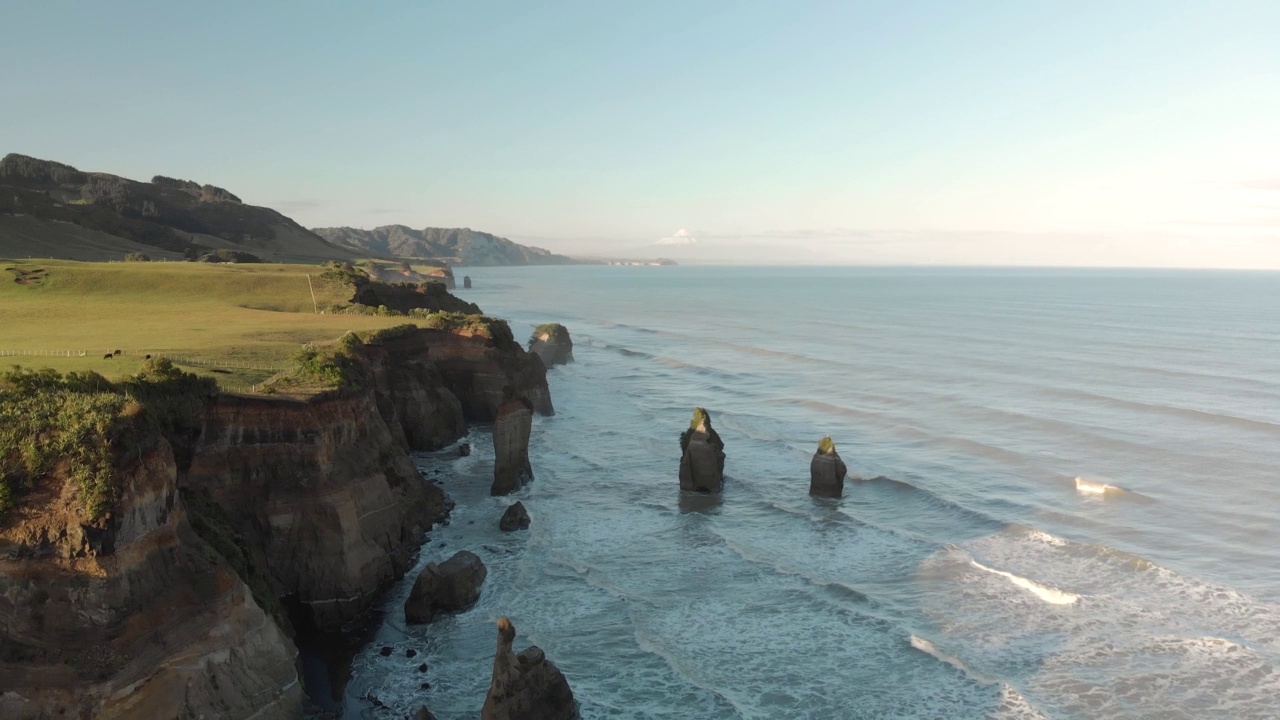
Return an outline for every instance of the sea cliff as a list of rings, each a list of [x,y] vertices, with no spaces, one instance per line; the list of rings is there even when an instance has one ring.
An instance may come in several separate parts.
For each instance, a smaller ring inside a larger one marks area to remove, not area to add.
[[[361,381],[327,391],[290,397],[210,395],[180,423],[135,424],[101,436],[112,458],[113,491],[103,513],[85,509],[73,457],[59,459],[52,471],[25,479],[26,489],[0,523],[0,715],[7,718],[84,717],[300,718],[303,704],[293,633],[336,628],[367,610],[386,586],[408,570],[426,532],[449,512],[450,502],[440,489],[421,478],[407,455],[410,450],[439,448],[465,435],[467,419],[492,419],[507,387],[552,410],[542,362],[499,333],[403,328],[351,344]],[[145,401],[137,417],[149,417]]]

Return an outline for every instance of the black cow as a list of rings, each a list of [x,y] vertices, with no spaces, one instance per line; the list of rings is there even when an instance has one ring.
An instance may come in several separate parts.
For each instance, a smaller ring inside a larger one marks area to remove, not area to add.
[[[104,359],[111,359],[115,356],[111,353],[108,353],[104,355]]]

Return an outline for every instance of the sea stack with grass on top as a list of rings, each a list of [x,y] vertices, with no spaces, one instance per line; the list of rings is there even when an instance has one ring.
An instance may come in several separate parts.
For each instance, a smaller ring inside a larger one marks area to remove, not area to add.
[[[493,438],[495,454],[494,479],[491,489],[491,496],[507,495],[523,486],[533,479],[533,475],[528,455],[528,448],[532,422],[532,404],[525,398],[515,396],[509,387],[504,390],[505,401],[499,406],[493,429]]]
[[[481,720],[572,720],[579,717],[572,691],[563,675],[538,647],[532,645],[516,655],[511,648],[517,632],[508,618],[498,619],[498,643],[493,665],[491,685],[482,708]]]
[[[573,362],[573,345],[569,332],[566,327],[558,323],[549,323],[537,326],[534,331],[529,342],[529,351],[539,356],[547,368],[557,365]]]
[[[822,438],[811,461],[811,477],[810,494],[815,496],[830,497],[841,497],[847,470],[846,466],[836,451],[834,443],[828,435]]]
[[[682,452],[679,475],[681,490],[705,493],[719,493],[723,486],[723,472],[725,457],[724,444],[712,426],[708,411],[699,407],[694,409],[690,427],[681,434],[680,441]]]

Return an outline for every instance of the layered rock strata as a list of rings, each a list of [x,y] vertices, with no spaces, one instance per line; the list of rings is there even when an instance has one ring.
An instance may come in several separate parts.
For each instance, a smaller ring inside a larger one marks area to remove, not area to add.
[[[98,522],[84,516],[67,468],[43,479],[31,498],[0,531],[0,717],[11,719],[62,717],[125,718],[301,718],[302,690],[295,667],[296,649],[225,560],[192,530],[178,487],[178,469],[167,441],[152,437],[122,459],[117,470],[121,491],[113,513]]]
[[[695,408],[689,429],[683,432],[680,439],[682,454],[679,473],[681,490],[704,493],[719,493],[723,487],[723,472],[725,459],[724,444],[712,426],[709,414],[702,408]]]
[[[466,609],[479,599],[482,584],[487,575],[487,569],[478,556],[468,551],[460,551],[442,563],[429,563],[418,576],[404,607],[406,622],[413,624],[431,622],[441,613],[456,612]]]
[[[528,447],[532,424],[532,406],[525,398],[514,398],[503,404],[499,411],[493,427],[493,438],[495,454],[494,479],[491,488],[491,495],[507,495],[534,480],[528,454]]]
[[[563,675],[538,647],[532,646],[517,654],[511,649],[516,634],[514,626],[506,617],[498,620],[498,641],[494,660],[491,684],[482,709],[481,720],[571,720],[578,717],[577,707],[572,691]]]
[[[844,482],[847,472],[846,466],[836,451],[834,444],[830,437],[824,437],[819,443],[818,448],[811,461],[811,477],[810,494],[815,496],[832,497],[842,497]]]

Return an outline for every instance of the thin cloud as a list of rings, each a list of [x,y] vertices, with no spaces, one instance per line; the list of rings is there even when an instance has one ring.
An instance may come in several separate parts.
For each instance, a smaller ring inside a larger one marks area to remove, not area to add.
[[[390,214],[404,212],[404,208],[374,208],[372,209],[367,209],[365,213],[372,214]]]
[[[324,206],[323,202],[317,199],[295,199],[293,200],[288,200],[276,201],[269,206],[282,212],[283,211],[295,212],[314,209]]]

